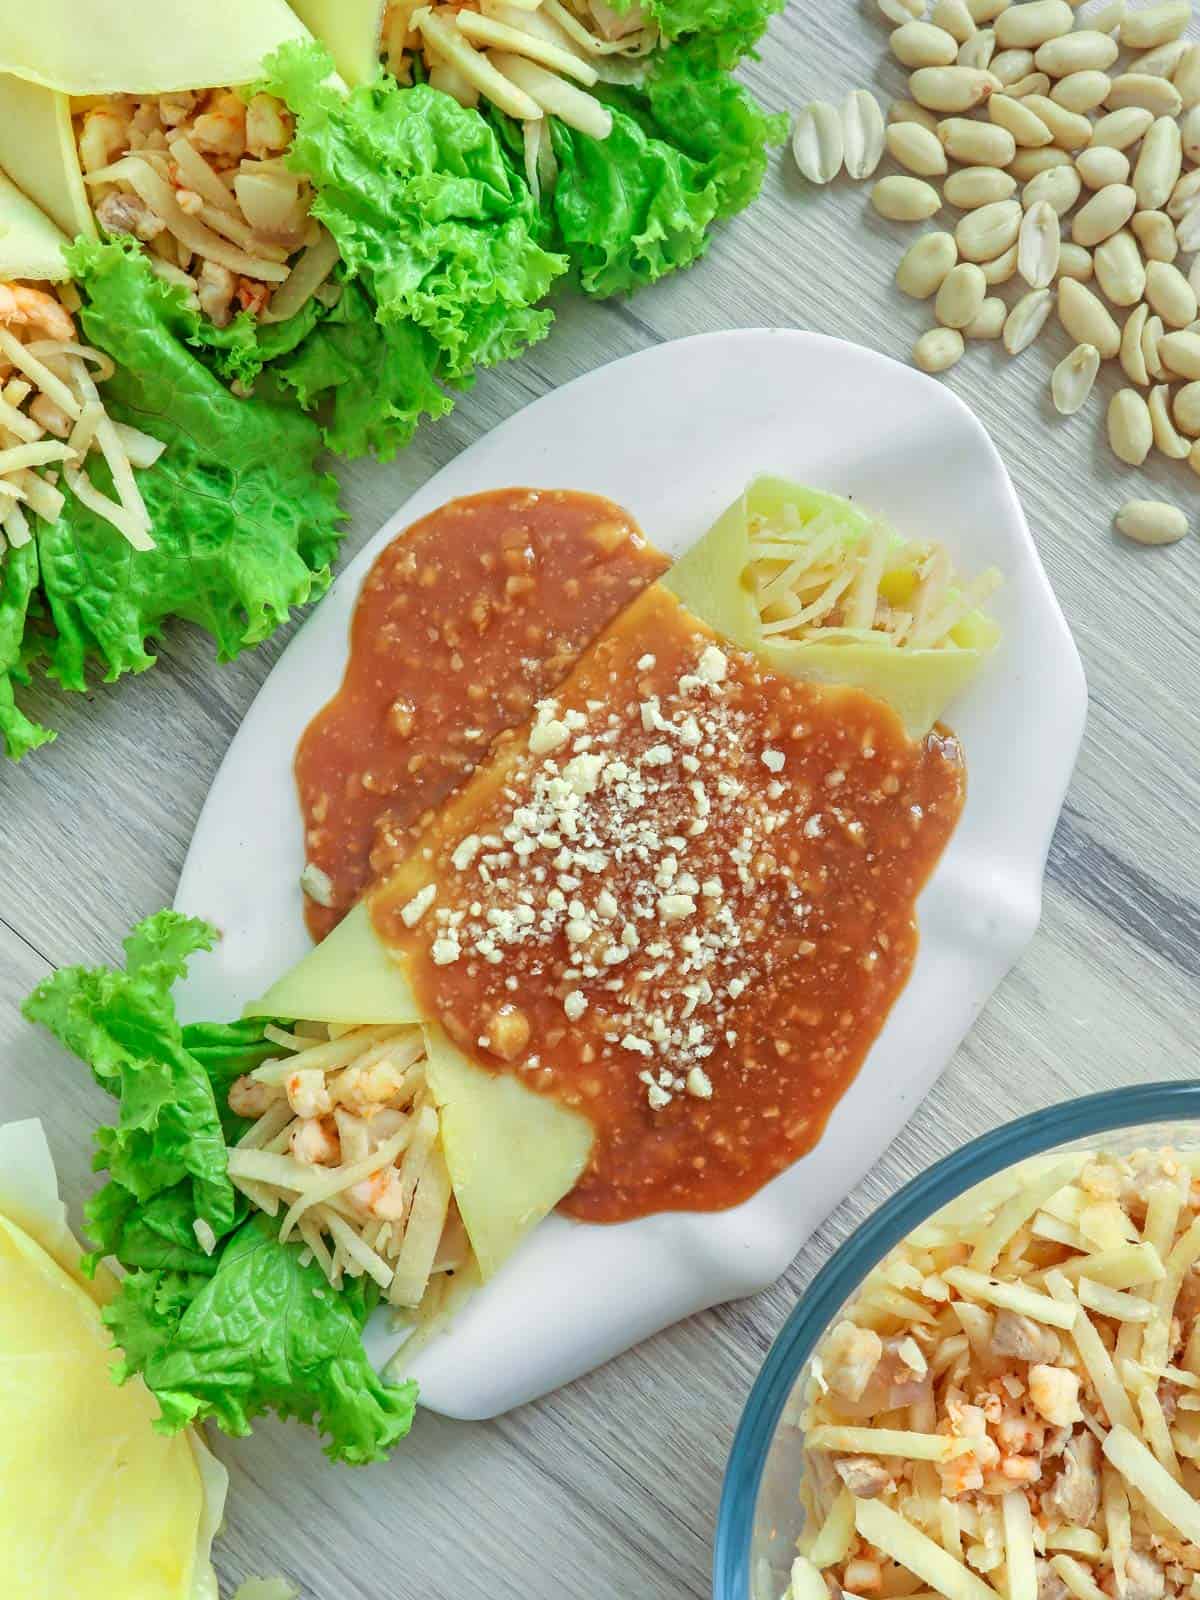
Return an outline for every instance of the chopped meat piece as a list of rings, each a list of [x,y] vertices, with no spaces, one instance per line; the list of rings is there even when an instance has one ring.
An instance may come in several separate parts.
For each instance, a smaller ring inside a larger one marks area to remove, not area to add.
[[[1123,1591],[1123,1600],[1162,1600],[1165,1590],[1165,1576],[1162,1566],[1148,1554],[1135,1550],[1127,1556],[1125,1564],[1125,1585]]]
[[[1042,1327],[1031,1319],[1007,1309],[1002,1309],[996,1314],[992,1336],[992,1350],[995,1355],[1013,1357],[1022,1361],[1043,1363],[1053,1361],[1059,1353],[1059,1343],[1052,1330]]]
[[[823,1350],[824,1378],[833,1392],[855,1402],[860,1399],[883,1355],[883,1342],[873,1330],[860,1328],[849,1322],[843,1322],[833,1329]]]
[[[144,242],[152,240],[164,231],[165,223],[138,195],[114,191],[104,196],[96,208],[97,219],[108,233],[131,235]]]
[[[857,1499],[876,1499],[891,1483],[891,1475],[881,1462],[871,1456],[850,1456],[838,1459],[835,1463],[835,1469],[845,1485]]]
[[[201,308],[214,324],[219,327],[224,326],[229,322],[231,307],[235,286],[234,276],[227,268],[206,259],[202,265],[198,279],[198,296]]]
[[[1036,1563],[1037,1583],[1037,1600],[1068,1600],[1069,1592],[1066,1585],[1046,1560],[1038,1559]]]
[[[1043,1510],[1063,1523],[1086,1526],[1092,1523],[1099,1509],[1100,1488],[1099,1455],[1097,1442],[1090,1432],[1084,1431],[1074,1436],[1064,1451],[1062,1469],[1042,1501]]]

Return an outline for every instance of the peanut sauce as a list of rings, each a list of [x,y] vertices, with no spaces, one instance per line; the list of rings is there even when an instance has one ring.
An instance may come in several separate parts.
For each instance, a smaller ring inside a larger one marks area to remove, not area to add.
[[[414,830],[473,772],[497,736],[526,722],[535,702],[562,679],[580,652],[624,606],[666,569],[667,561],[649,545],[627,513],[608,499],[585,493],[512,488],[452,501],[409,528],[383,550],[364,583],[352,624],[349,662],[339,692],[307,726],[294,763],[309,865],[328,878],[327,906],[308,896],[304,915],[313,938],[319,941],[335,927],[373,879],[382,878],[408,852]]]
[[[585,653],[522,733],[505,741],[427,826],[404,865],[370,901],[376,930],[403,955],[421,1005],[473,1060],[581,1111],[597,1130],[589,1167],[562,1209],[589,1222],[617,1222],[665,1210],[718,1210],[741,1202],[815,1145],[907,980],[919,945],[914,904],[961,814],[966,777],[956,740],[942,729],[914,743],[892,709],[859,690],[795,682],[722,642],[657,583],[632,604]]]

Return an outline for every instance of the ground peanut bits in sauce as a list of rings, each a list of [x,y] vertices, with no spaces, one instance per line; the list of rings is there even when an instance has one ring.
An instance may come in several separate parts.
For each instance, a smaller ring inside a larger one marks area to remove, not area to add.
[[[341,919],[373,878],[383,877],[408,851],[414,828],[470,775],[498,734],[525,723],[537,698],[556,687],[581,651],[623,607],[665,570],[668,561],[648,545],[627,513],[608,499],[578,492],[516,488],[455,500],[414,525],[385,549],[367,577],[354,615],[350,657],[342,687],[310,724],[298,747],[295,768],[306,838],[306,921],[315,939],[322,939]]]
[[[615,1221],[666,1209],[718,1209],[741,1201],[814,1144],[905,982],[917,948],[914,901],[961,813],[965,777],[957,742],[941,731],[914,745],[891,710],[858,690],[820,688],[781,677],[728,648],[656,584],[609,629],[538,712],[525,740],[510,742],[439,815],[408,862],[371,903],[381,936],[404,951],[420,1002],[473,1058],[582,1110],[598,1129],[590,1167],[563,1208],[586,1220]]]

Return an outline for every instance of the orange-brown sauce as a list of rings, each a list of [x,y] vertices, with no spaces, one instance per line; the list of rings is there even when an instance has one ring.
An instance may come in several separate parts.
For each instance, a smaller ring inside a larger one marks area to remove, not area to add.
[[[413,831],[476,768],[496,736],[525,722],[536,700],[560,681],[580,652],[620,610],[666,568],[667,560],[649,546],[627,513],[609,500],[585,493],[514,488],[452,501],[411,527],[384,550],[367,576],[352,624],[350,657],[340,690],[307,727],[294,758],[308,863],[329,879],[328,905],[306,899],[306,921],[319,941],[342,919],[372,879],[384,876],[409,848]]]
[[[405,953],[421,1004],[472,1057],[584,1112],[598,1133],[589,1167],[563,1209],[588,1221],[619,1221],[667,1209],[716,1210],[742,1201],[815,1144],[908,978],[918,943],[914,902],[954,828],[964,800],[964,770],[957,742],[943,730],[913,744],[893,711],[860,691],[796,683],[719,642],[655,584],[582,657],[526,732],[505,742],[426,828],[405,864],[371,900],[380,935]]]

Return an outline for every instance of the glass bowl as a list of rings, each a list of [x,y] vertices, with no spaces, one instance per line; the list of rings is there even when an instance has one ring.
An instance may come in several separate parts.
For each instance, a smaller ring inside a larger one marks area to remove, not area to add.
[[[785,1590],[803,1515],[798,1495],[803,1459],[803,1436],[797,1427],[781,1418],[812,1351],[874,1266],[898,1243],[935,1212],[983,1180],[1038,1154],[1098,1144],[1121,1153],[1159,1146],[1193,1146],[1200,1142],[1200,1082],[1165,1082],[1110,1091],[1054,1106],[1021,1118],[972,1141],[910,1182],[852,1234],[817,1274],[774,1342],[751,1392],[733,1442],[722,1491],[714,1550],[714,1600],[778,1600]]]

